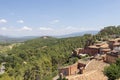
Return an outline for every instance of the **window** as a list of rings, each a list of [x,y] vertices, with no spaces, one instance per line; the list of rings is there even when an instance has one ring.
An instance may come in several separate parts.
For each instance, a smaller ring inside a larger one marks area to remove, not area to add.
[[[67,73],[65,69],[63,74],[66,75],[67,75]]]

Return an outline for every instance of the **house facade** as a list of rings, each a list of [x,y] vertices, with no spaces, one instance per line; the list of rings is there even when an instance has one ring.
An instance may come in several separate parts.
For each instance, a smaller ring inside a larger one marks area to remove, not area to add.
[[[96,43],[93,45],[88,46],[86,48],[78,48],[76,50],[73,50],[72,54],[73,53],[73,55],[77,56],[81,54],[87,54],[89,55],[98,61],[98,58],[99,60],[107,62],[107,63],[113,63],[116,62],[117,59],[120,58],[120,38],[117,38],[117,39],[111,39],[111,40],[105,42]],[[59,68],[59,75],[65,76],[66,77],[66,76],[76,75],[76,74],[83,74],[86,67],[86,66],[87,63],[86,62],[83,62],[83,61],[81,62],[81,61],[79,61],[72,65],[70,65],[65,67],[61,67],[61,68]],[[95,56],[99,54],[101,56],[101,59],[99,59],[100,57],[99,58],[97,57],[96,59]],[[103,55],[101,56],[101,54],[104,54],[104,56]]]
[[[111,63],[115,63],[118,58],[120,58],[120,53],[116,51],[112,51],[112,52],[106,54],[106,57],[105,62]]]
[[[59,75],[65,76],[69,76],[78,74],[82,74],[84,71],[84,69],[86,65],[89,61],[90,60],[86,61],[80,60],[79,61],[72,65],[67,66],[59,68],[58,71],[59,71]]]
[[[59,68],[59,74],[62,74],[64,76],[74,75],[78,73],[78,64],[76,62],[75,64],[64,67]]]

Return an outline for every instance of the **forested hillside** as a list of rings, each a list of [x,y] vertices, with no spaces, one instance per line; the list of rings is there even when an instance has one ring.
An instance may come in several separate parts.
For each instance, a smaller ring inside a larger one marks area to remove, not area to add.
[[[98,34],[105,37],[107,36],[110,37],[119,37],[120,35],[120,26],[110,26],[106,27],[104,29],[100,30],[100,32]]]
[[[3,77],[1,77],[1,80],[5,78],[9,78],[11,80],[26,80],[30,79],[31,80],[35,80],[37,78],[39,80],[51,80],[53,76],[54,76],[58,73],[57,72],[58,67],[62,65],[68,63],[66,62],[71,54],[72,50],[78,47],[83,47],[85,45],[85,41],[92,36],[90,35],[84,35],[86,36],[78,37],[69,38],[59,39],[50,37],[44,38],[43,37],[41,38],[36,39],[27,41],[23,44],[18,47],[13,47],[13,49],[11,51],[7,52],[8,56],[1,55],[2,60],[1,58],[0,62],[6,62],[6,74],[3,75]]]
[[[73,49],[80,47],[85,47],[92,44],[97,40],[102,40],[100,39],[106,36],[111,35],[112,35],[111,32],[114,28],[120,28],[118,27],[107,27],[102,30],[96,35],[85,34],[84,36],[74,37],[69,38],[65,38],[57,39],[59,38],[48,37],[48,36],[35,39],[27,41],[26,41],[22,44],[18,46],[14,46],[13,49],[1,54],[0,57],[0,62],[6,62],[5,66],[6,70],[4,74],[0,76],[0,80],[52,80],[52,77],[56,76],[58,68],[63,65],[66,64],[68,64],[69,60],[69,58]],[[118,35],[118,34],[120,31],[119,29],[118,32],[114,31],[112,32],[115,32],[114,35]],[[113,28],[112,30],[110,29]]]
[[[37,38],[37,36],[30,36],[20,37],[16,38],[18,37],[9,37],[1,35],[0,36],[0,43],[10,43],[23,42],[28,40]]]

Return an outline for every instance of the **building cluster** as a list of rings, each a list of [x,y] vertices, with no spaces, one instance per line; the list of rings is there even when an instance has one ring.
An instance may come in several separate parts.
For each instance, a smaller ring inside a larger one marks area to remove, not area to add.
[[[102,60],[105,62],[109,63],[113,63],[117,60],[116,59],[120,58],[120,38],[115,38],[117,39],[111,39],[107,41],[101,42],[102,41],[97,42],[93,45],[88,46],[85,48],[78,48],[71,53],[76,56],[80,56],[86,54],[93,57],[93,58],[97,58],[95,57],[100,58],[101,56],[101,61]],[[84,61],[80,60],[74,64],[72,65],[67,66],[59,68],[59,75],[62,76],[69,76],[79,74],[84,74],[84,71],[86,67],[89,63],[89,61],[92,59],[88,58],[90,59]],[[96,56],[99,55],[100,55],[100,56]]]
[[[82,74],[85,68],[85,67],[89,61],[87,60],[88,61],[80,60],[74,64],[67,66],[59,68],[59,74],[62,76],[68,76],[78,74]],[[62,73],[62,74],[61,75],[61,73]]]
[[[120,38],[115,38],[117,39],[111,39],[107,41],[102,42],[104,41],[99,41],[97,42],[93,45],[88,46],[85,48],[77,48],[77,49],[73,51],[73,55],[78,56],[80,56],[81,54],[84,55],[82,54],[87,54],[91,56],[95,56],[94,57],[99,54],[100,55],[105,55],[103,58],[103,60],[109,63],[111,63],[115,62],[117,58],[120,58]]]

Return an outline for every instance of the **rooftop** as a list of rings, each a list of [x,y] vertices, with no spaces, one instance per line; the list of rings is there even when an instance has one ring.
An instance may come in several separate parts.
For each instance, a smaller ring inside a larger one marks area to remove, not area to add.
[[[109,64],[103,62],[103,61],[99,61],[94,59],[90,61],[86,69],[84,74],[80,74],[69,76],[66,77],[70,80],[97,80],[95,79],[100,80],[109,80],[107,78],[103,73],[104,68],[105,66],[109,66]]]
[[[100,48],[95,45],[87,46],[90,48],[94,48],[98,49]]]
[[[112,45],[116,46],[119,46],[120,44],[120,43],[117,42]]]
[[[116,41],[120,40],[120,38],[115,38],[117,39],[109,39],[109,41]]]
[[[104,52],[111,51],[111,49],[109,48],[106,49],[102,49],[101,51],[106,51]]]
[[[110,46],[106,43],[104,43],[104,44],[99,47],[101,48],[108,48]]]
[[[115,56],[113,57],[118,57],[119,54],[120,56],[120,53],[114,50],[106,54],[108,55]]]

